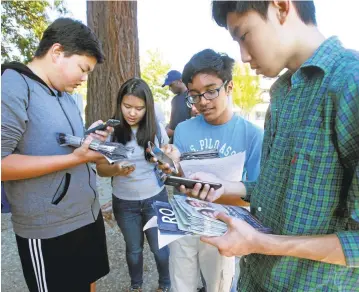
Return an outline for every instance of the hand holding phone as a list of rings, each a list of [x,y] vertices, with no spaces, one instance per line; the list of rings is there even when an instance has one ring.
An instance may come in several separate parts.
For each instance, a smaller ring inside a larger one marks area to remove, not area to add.
[[[85,135],[87,135],[91,133],[95,133],[95,131],[100,130],[104,130],[108,127],[115,127],[119,125],[120,125],[120,121],[118,120],[113,119],[109,119],[108,121],[101,124],[97,126],[87,130],[86,132],[85,130]]]
[[[125,163],[121,164],[121,168],[124,169],[126,169],[135,168],[136,164],[134,163],[132,163],[128,162],[130,163]]]
[[[160,169],[167,173],[169,173],[173,172],[174,174],[178,174],[179,172],[177,167],[174,161],[167,155],[158,147],[153,143],[150,140],[148,143],[148,149],[150,154],[156,159],[159,164],[165,166],[167,163],[170,169],[170,170],[160,166]]]
[[[121,176],[127,176],[131,174],[134,171],[136,167],[135,163],[129,162],[119,162],[121,163],[117,163],[117,170],[116,175]]]
[[[166,180],[165,178],[164,184],[169,185],[176,187],[180,187],[181,185],[185,186],[185,188],[189,189],[193,189],[197,183],[199,183],[203,186],[201,186],[201,190],[203,189],[206,184],[208,184],[211,190],[212,187],[215,191],[216,190],[222,187],[222,184],[218,183],[204,181],[191,179],[187,178],[172,176],[167,176]]]
[[[220,198],[224,194],[226,181],[220,179],[212,173],[201,172],[197,172],[190,175],[189,179],[193,180],[200,184],[200,186],[196,185],[196,183],[194,187],[188,187],[183,184],[180,188],[180,192],[189,195],[187,196],[192,196],[202,200],[207,200],[205,201],[213,202]]]

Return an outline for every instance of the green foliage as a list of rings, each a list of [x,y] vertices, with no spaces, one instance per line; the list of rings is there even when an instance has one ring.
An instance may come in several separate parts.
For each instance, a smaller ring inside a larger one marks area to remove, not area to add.
[[[167,100],[172,94],[168,89],[168,87],[162,87],[165,77],[171,67],[171,65],[163,60],[159,50],[149,50],[144,58],[141,58],[141,78],[147,82],[153,94],[155,101],[159,101],[158,102]]]
[[[53,9],[57,14],[64,15],[71,14],[69,10],[68,10],[66,6],[66,2],[63,0],[54,0]]]
[[[260,77],[256,75],[251,75],[250,68],[247,64],[242,64],[236,63],[234,67],[233,74],[234,89],[232,94],[233,102],[236,106],[240,107],[244,115],[248,115],[251,111],[255,105],[264,102],[260,96],[261,91],[260,86]]]
[[[1,50],[2,62],[15,60],[23,62],[29,62],[34,54],[43,32],[50,23],[48,14],[52,12],[62,15],[68,13],[65,4],[63,0],[55,0],[53,6],[47,1],[1,1],[1,30],[2,34],[1,39]]]

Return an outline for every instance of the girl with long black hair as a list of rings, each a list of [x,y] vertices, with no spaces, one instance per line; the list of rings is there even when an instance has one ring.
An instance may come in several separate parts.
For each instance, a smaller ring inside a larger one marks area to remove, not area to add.
[[[125,162],[110,165],[105,159],[96,165],[99,176],[113,177],[112,183],[113,189],[113,211],[117,222],[123,234],[126,245],[126,256],[131,282],[130,291],[142,291],[143,275],[143,255],[144,233],[155,258],[159,275],[159,285],[158,292],[168,292],[170,288],[169,265],[169,247],[158,248],[158,237],[156,228],[151,228],[143,232],[143,226],[156,214],[151,206],[154,201],[168,201],[166,189],[157,177],[154,165],[150,163],[146,151],[148,140],[159,146],[168,143],[168,137],[163,126],[157,122],[155,114],[153,97],[150,89],[146,82],[138,78],[132,78],[123,84],[119,90],[115,118],[121,121],[121,126],[115,128],[112,140],[136,148],[129,162],[136,165],[129,167],[123,167]]]

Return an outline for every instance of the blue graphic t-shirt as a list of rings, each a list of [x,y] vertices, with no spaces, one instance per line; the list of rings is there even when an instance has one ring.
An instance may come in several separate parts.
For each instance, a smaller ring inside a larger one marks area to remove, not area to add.
[[[218,149],[220,157],[227,157],[245,151],[246,153],[246,158],[244,167],[246,180],[253,181],[257,179],[260,169],[260,163],[263,135],[263,130],[246,120],[236,114],[234,114],[231,120],[224,124],[220,125],[212,125],[206,122],[202,114],[194,118],[180,123],[176,128],[174,136],[174,143],[181,152],[199,151],[213,149]]]

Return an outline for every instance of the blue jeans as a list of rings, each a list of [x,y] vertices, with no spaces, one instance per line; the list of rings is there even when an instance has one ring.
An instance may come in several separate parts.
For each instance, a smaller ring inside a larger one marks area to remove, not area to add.
[[[142,286],[143,280],[143,256],[144,232],[155,259],[159,276],[159,286],[170,286],[169,265],[169,248],[166,246],[161,249],[158,248],[158,239],[157,228],[151,228],[143,232],[143,227],[152,217],[156,215],[151,205],[155,201],[168,201],[168,196],[165,187],[160,193],[148,199],[132,201],[133,200],[123,200],[113,196],[113,209],[114,215],[124,237],[126,245],[126,258],[129,270],[131,281],[131,286]]]

